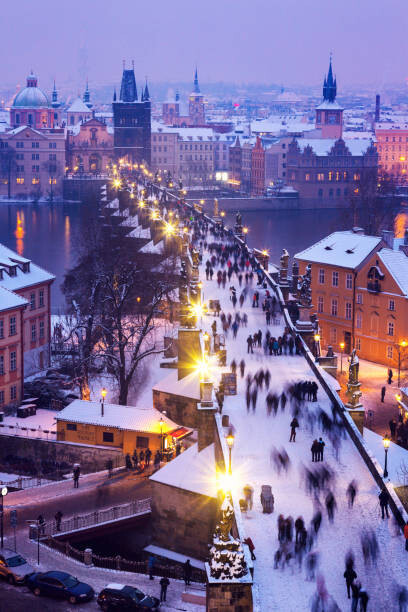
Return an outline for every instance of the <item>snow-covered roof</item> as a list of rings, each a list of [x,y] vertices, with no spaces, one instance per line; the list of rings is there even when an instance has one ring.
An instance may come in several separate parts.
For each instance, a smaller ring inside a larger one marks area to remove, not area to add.
[[[151,234],[150,229],[149,227],[145,228],[144,229],[141,225],[132,230],[128,235],[129,237],[147,239],[147,240],[151,240]]]
[[[139,250],[142,253],[159,254],[163,254],[164,248],[164,244],[162,240],[161,240],[156,244],[151,240]]]
[[[332,102],[327,100],[324,100],[321,104],[316,107],[316,110],[344,110],[344,108],[340,106],[336,100]]]
[[[349,269],[355,269],[374,251],[378,248],[382,240],[380,237],[368,236],[350,231],[341,231],[333,233],[311,246],[295,255],[296,259],[307,261],[313,263],[317,263],[333,265]]]
[[[302,153],[307,146],[311,147],[317,156],[325,156],[329,154],[337,140],[334,138],[300,138],[296,140]],[[355,139],[347,139],[346,145],[352,156],[362,156],[372,144],[372,139],[357,138]]]
[[[386,248],[382,248],[378,253],[378,256],[399,286],[402,291],[405,295],[408,295],[408,257],[401,251],[397,251]]]
[[[53,281],[55,276],[38,266],[28,259],[19,255],[4,245],[0,243],[0,269],[3,277],[0,281],[0,285],[12,291],[21,289],[42,283]],[[10,275],[10,273],[15,275]]]
[[[122,430],[128,430],[161,434],[160,418],[163,420],[163,433],[170,432],[180,427],[180,426],[153,407],[142,407],[126,406],[104,403],[104,416],[101,415],[101,401],[87,401],[78,399],[74,401],[56,415],[57,420],[68,421],[78,423],[97,425],[115,428]]]
[[[75,112],[87,113],[87,114],[91,113],[90,109],[88,108],[80,97],[77,97],[72,103],[70,107],[67,110],[68,113]]]
[[[152,389],[154,391],[158,391],[162,392],[190,398],[200,401],[200,390],[199,373],[194,372],[178,380],[178,370],[173,370],[170,374],[156,384]]]
[[[153,134],[177,134],[181,140],[211,140],[214,138],[215,134],[212,128],[200,127],[172,127],[166,126],[161,123],[152,121],[151,130]]]
[[[305,122],[301,120],[301,117],[273,117],[273,116],[268,119],[252,121],[251,124],[251,131],[256,134],[267,134],[280,135],[283,133],[302,133],[316,129],[314,124]]]
[[[217,498],[216,475],[214,449],[214,443],[208,446],[200,452],[198,452],[198,445],[194,444],[175,459],[151,476],[150,480],[203,495]]]
[[[0,312],[16,308],[27,305],[28,301],[15,293],[5,288],[0,286]]]

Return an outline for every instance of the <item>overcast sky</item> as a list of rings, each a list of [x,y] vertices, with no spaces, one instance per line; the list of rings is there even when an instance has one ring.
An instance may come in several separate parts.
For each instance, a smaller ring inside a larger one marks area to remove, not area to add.
[[[408,74],[408,0],[70,0],[64,3],[53,0],[21,0],[14,2],[3,0],[0,13],[0,79],[3,85],[23,84],[28,71],[32,68],[46,87],[54,76],[61,83],[69,81],[82,89],[82,80],[87,73],[91,84],[108,84],[120,79],[123,58],[134,59],[138,82],[147,74],[152,81],[188,81],[197,62],[201,81],[271,82],[285,85],[304,84],[318,85],[327,69],[329,51],[333,52],[335,69],[340,87],[358,83],[380,86],[384,83],[405,81]]]

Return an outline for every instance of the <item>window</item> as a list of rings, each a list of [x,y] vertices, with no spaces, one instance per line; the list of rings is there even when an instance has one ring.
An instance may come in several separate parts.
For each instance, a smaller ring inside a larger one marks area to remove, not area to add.
[[[16,156],[16,160],[20,160],[18,161],[24,160],[24,154],[22,153],[17,153]]]
[[[136,441],[136,447],[139,448],[148,448],[149,444],[149,437],[137,436]]]
[[[34,342],[36,341],[36,334],[37,336],[36,327],[36,323],[32,323],[31,326],[31,341]]]
[[[11,372],[16,371],[17,367],[17,356],[16,351],[11,351],[10,354],[10,370]]]
[[[319,269],[319,274],[318,276],[319,280],[319,284],[324,284],[325,282],[325,270],[323,269]]]
[[[356,315],[356,327],[357,329],[361,329],[362,327],[362,314],[361,312],[357,312]]]
[[[38,162],[39,158],[39,154],[37,153],[32,153],[32,160],[37,160]]]
[[[49,144],[49,148],[52,149],[56,149],[56,143],[54,142],[50,142]]]
[[[0,375],[4,375],[4,356],[2,355],[0,355]]]
[[[4,404],[4,391],[2,390],[0,390],[0,406],[3,406]]]
[[[386,354],[388,359],[393,359],[393,347],[391,346],[387,346],[387,349]]]
[[[318,173],[317,176],[317,181],[321,182],[324,181],[324,173]]]
[[[395,311],[395,301],[392,299],[389,300],[389,305],[388,307],[390,311]]]
[[[319,188],[318,192],[318,196],[321,197],[323,197],[323,189]]]
[[[16,335],[17,331],[16,321],[16,317],[15,316],[11,316],[9,322],[9,335],[11,336]]]
[[[338,303],[337,299],[332,299],[331,304],[331,312],[332,316],[337,316],[338,312]]]
[[[310,181],[310,173],[306,173],[305,176],[305,181],[308,181],[306,182]]]
[[[337,329],[335,328],[331,328],[330,331],[330,340],[332,344],[336,344],[337,342]]]
[[[16,179],[16,183],[19,184],[24,184],[24,178],[20,177],[19,177],[17,178]]]
[[[356,338],[355,342],[355,346],[357,350],[361,350],[361,340],[360,338]]]
[[[103,432],[103,440],[104,442],[108,442],[113,443],[114,439],[114,434],[110,432]]]
[[[36,306],[36,304],[35,293],[31,293],[30,296],[30,310],[34,310]]]
[[[347,320],[351,320],[352,314],[352,306],[351,302],[346,302],[345,307],[345,317]]]
[[[4,320],[2,319],[0,319],[0,339],[4,338]]]
[[[339,281],[339,274],[337,271],[333,271],[332,274],[332,286],[334,287],[338,287]]]
[[[394,336],[394,322],[390,321],[389,321],[387,325],[387,334],[390,336]]]
[[[32,148],[39,148],[39,142],[37,141],[33,141],[32,144]]]
[[[331,181],[333,180],[333,173],[331,170],[328,174],[328,180]]]
[[[24,142],[18,141],[16,144],[16,148],[24,148]]]
[[[17,165],[16,168],[16,172],[19,173],[24,173],[24,165]]]
[[[44,321],[40,321],[39,324],[39,337],[40,339],[44,339],[45,335],[45,330]]]
[[[352,274],[348,273],[346,275],[346,289],[352,289],[353,285],[353,279]]]
[[[318,313],[323,313],[324,307],[324,300],[323,296],[318,296]]]
[[[66,430],[72,431],[76,431],[77,429],[77,424],[73,423],[67,423],[66,428],[68,429]]]
[[[12,385],[10,389],[10,401],[15,401],[17,398],[17,389],[16,385]]]
[[[356,297],[356,303],[359,304],[363,304],[363,295],[361,294],[357,294]]]
[[[32,173],[39,173],[39,165],[32,165]]]

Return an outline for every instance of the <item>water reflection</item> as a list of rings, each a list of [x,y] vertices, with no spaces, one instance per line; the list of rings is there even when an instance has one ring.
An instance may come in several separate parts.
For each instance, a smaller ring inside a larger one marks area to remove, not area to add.
[[[16,228],[14,234],[16,238],[16,247],[17,253],[21,256],[23,256],[24,250],[24,238],[25,234],[24,227],[24,212],[17,211]]]

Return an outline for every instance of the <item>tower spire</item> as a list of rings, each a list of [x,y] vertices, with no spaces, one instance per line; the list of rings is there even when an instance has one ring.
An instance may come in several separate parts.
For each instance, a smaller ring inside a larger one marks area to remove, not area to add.
[[[144,93],[144,101],[146,101],[150,100],[150,95],[148,87],[147,76],[144,78],[146,79]]]
[[[86,83],[86,88],[83,96],[83,100],[86,105],[90,108],[92,106],[90,102],[90,98],[89,83],[88,77],[87,76]]]
[[[194,93],[200,93],[200,90],[198,80],[198,74],[197,65],[195,69],[194,84]]]
[[[324,78],[323,91],[323,97],[325,101],[334,102],[337,92],[337,85],[336,80],[333,76],[332,61],[332,53],[330,53],[328,76]]]

